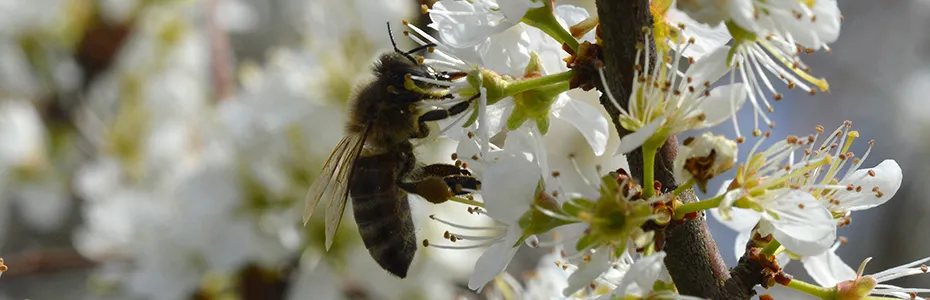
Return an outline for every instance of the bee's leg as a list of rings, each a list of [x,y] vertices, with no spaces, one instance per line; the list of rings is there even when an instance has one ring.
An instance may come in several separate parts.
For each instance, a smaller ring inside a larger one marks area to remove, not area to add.
[[[450,164],[432,164],[419,168],[419,174],[407,180],[413,179],[412,181],[402,180],[398,182],[398,186],[408,192],[419,195],[426,199],[427,201],[438,204],[446,201],[452,196],[466,194],[479,189],[481,184],[476,178],[472,177],[470,172],[466,170]]]
[[[451,116],[454,116],[466,111],[472,102],[477,99],[479,95],[475,95],[469,99],[461,102],[454,105],[448,109],[440,109],[428,111],[420,116],[417,120],[422,123],[425,122],[442,120]]]
[[[424,175],[442,177],[450,176],[455,175],[472,175],[468,170],[449,164],[445,164],[437,163],[421,167],[421,169]]]
[[[398,182],[398,186],[409,193],[416,194],[424,198],[431,203],[438,204],[446,201],[454,195],[444,180],[439,177],[429,177],[422,180],[409,182],[404,181]]]
[[[471,101],[471,100],[458,103],[447,109],[442,109],[432,110],[425,113],[418,118],[418,125],[419,129],[414,138],[421,139],[429,136],[429,128],[426,122],[442,120],[461,113],[467,110]]]
[[[443,178],[443,180],[451,191],[457,195],[469,194],[471,191],[480,190],[481,182],[474,177],[466,175],[451,175]]]
[[[469,74],[466,72],[455,72],[441,71],[443,72],[438,72],[440,79],[443,80],[450,81],[458,79],[466,76]]]

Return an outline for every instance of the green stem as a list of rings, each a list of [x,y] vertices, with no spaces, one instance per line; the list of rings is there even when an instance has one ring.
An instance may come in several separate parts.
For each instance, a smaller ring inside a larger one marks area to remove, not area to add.
[[[643,153],[643,180],[642,184],[643,192],[643,198],[648,199],[654,196],[654,184],[655,158],[658,148],[650,143],[646,142],[642,147]]]
[[[506,96],[511,96],[522,92],[541,87],[561,83],[568,83],[573,76],[573,70],[569,70],[564,72],[553,74],[532,78],[516,81],[507,85],[502,94]]]
[[[692,177],[684,183],[680,185],[673,191],[672,196],[673,197],[677,197],[678,195],[691,188],[695,182],[693,177]]]
[[[762,250],[762,253],[771,256],[775,255],[777,251],[781,246],[781,245],[777,240],[773,238]]]
[[[521,21],[526,24],[541,30],[559,42],[567,45],[573,50],[577,52],[579,45],[578,41],[563,27],[558,22],[553,12],[553,8],[547,3],[547,5],[543,7],[528,10]]]
[[[831,300],[835,298],[836,292],[835,288],[825,288],[821,287],[796,279],[792,279],[787,286],[788,287],[807,294],[826,300]]]
[[[695,202],[685,203],[675,209],[675,214],[674,219],[679,219],[683,218],[687,214],[693,212],[701,211],[713,208],[718,207],[722,201],[724,194],[713,198]]]

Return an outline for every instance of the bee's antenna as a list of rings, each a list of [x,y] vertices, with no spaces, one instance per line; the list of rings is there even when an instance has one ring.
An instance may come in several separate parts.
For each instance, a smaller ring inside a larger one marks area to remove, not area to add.
[[[399,49],[394,38],[390,23],[390,21],[386,22],[389,35],[394,51],[404,56],[413,62],[418,64],[418,61],[410,54],[433,47],[437,45],[433,43],[429,43],[415,48],[411,50],[405,52]]]
[[[397,47],[396,42],[394,38],[390,23],[390,21],[388,21],[387,23],[386,21],[387,29],[389,34],[390,40],[392,44],[393,48],[394,51],[401,54],[406,54],[406,53],[402,51]]]

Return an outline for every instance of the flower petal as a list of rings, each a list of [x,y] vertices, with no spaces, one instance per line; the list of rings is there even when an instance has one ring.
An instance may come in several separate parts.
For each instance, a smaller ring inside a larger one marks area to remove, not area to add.
[[[663,250],[652,255],[640,259],[635,262],[626,273],[617,287],[617,291],[621,291],[625,294],[630,292],[630,285],[635,283],[639,289],[640,292],[651,291],[654,284],[665,267],[663,259],[665,258],[666,254]]]
[[[688,68],[685,75],[686,78],[690,77],[695,87],[706,84],[711,84],[717,81],[725,75],[729,70],[727,63],[728,54],[730,50],[730,46],[722,46],[714,49],[707,54]]]
[[[563,93],[558,98],[551,108],[551,114],[555,117],[568,122],[581,132],[592,149],[596,156],[600,156],[605,152],[609,134],[608,121],[598,109],[582,101],[572,99]]]
[[[475,264],[475,268],[472,274],[469,278],[468,287],[473,290],[480,292],[485,285],[503,272],[517,251],[519,247],[512,247],[520,237],[521,233],[519,228],[510,225],[507,230],[507,234],[505,240],[494,244],[485,251],[478,259]]]
[[[586,286],[592,281],[605,272],[610,268],[609,256],[609,252],[607,248],[598,248],[589,261],[581,263],[576,271],[571,274],[568,279],[568,287],[563,290],[563,295],[568,296]]]
[[[718,48],[725,45],[732,37],[724,25],[720,24],[713,27],[696,21],[680,10],[673,7],[666,12],[666,21],[673,25],[683,24],[686,27],[682,30],[684,38],[695,37],[695,43],[688,46],[683,55],[698,61],[703,57]]]
[[[502,14],[509,20],[513,20],[515,24],[519,22],[523,17],[529,9],[541,7],[545,5],[542,1],[518,0],[508,0],[504,1],[496,1]]]
[[[805,256],[818,255],[829,249],[832,244],[836,239],[836,224],[831,213],[815,198],[810,193],[791,189],[781,195],[774,201],[775,205],[766,208],[767,213],[763,213],[763,218],[773,227],[772,234],[786,249],[797,254]]]
[[[892,198],[900,187],[903,177],[902,170],[895,160],[888,159],[873,168],[857,170],[842,180],[839,185],[845,185],[860,186],[864,189],[860,192],[841,189],[832,197],[840,202],[839,207],[850,211],[865,210],[883,204]],[[881,193],[880,197],[877,193],[872,191],[876,187]]]
[[[438,31],[443,43],[455,48],[466,48],[475,46],[484,41],[493,34],[509,28],[509,26],[496,26],[500,20],[500,16],[495,16],[487,11],[485,7],[478,7],[467,1],[441,1],[434,4],[431,9],[430,16],[432,23],[428,25]]]
[[[526,156],[508,155],[488,168],[482,181],[483,182],[482,195],[488,215],[498,221],[510,225],[516,224],[521,216],[528,210],[535,196],[535,191],[540,179],[541,171],[538,164],[529,160]]]
[[[750,230],[754,227],[761,217],[761,214],[753,210],[733,207],[729,213],[729,219],[726,219],[721,213],[718,208],[714,208],[710,209],[711,214],[719,221],[726,226],[736,231],[741,232]]]
[[[740,231],[735,240],[734,245],[734,254],[737,262],[744,255],[746,251],[746,247],[750,240],[752,233],[751,227],[749,230]]]
[[[747,89],[743,83],[738,83],[721,86],[711,89],[709,96],[704,97],[699,100],[698,107],[695,111],[705,114],[705,121],[699,126],[693,129],[700,129],[715,126],[733,117],[745,102],[747,95]]]
[[[768,16],[767,22],[757,23],[768,31],[776,32],[782,36],[790,36],[794,42],[806,48],[811,48],[817,51],[826,44],[834,42],[839,36],[841,24],[841,13],[835,0],[817,0],[811,10],[811,14],[817,17],[815,21],[808,17],[800,18],[792,14],[773,14]],[[781,6],[792,6],[799,5],[792,0],[787,5],[783,4],[775,4]],[[777,27],[772,25],[777,23]]]
[[[640,128],[634,132],[625,136],[621,139],[620,144],[614,155],[617,156],[629,153],[639,147],[655,133],[662,124],[664,124],[666,118],[662,116]]]
[[[831,250],[815,256],[807,256],[802,259],[802,263],[805,269],[812,278],[820,285],[826,287],[831,287],[842,281],[855,279],[857,275],[856,271],[845,263]]]
[[[739,0],[735,1],[727,1],[729,12],[733,22],[740,27],[748,31],[757,32],[759,31],[759,26],[756,17],[756,9],[753,4],[753,1],[743,0]]]
[[[587,10],[581,7],[572,5],[560,5],[554,8],[555,17],[562,27],[568,29],[573,26],[590,17],[590,15]],[[596,43],[595,34],[595,30],[591,30],[578,40],[583,41],[588,41],[592,43]]]

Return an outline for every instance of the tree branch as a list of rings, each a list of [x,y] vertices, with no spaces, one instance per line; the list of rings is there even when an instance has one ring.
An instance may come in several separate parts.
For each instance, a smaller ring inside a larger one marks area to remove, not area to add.
[[[47,273],[52,273],[65,270],[89,268],[97,265],[97,263],[88,259],[81,255],[76,251],[71,249],[53,250],[42,250],[40,249],[7,256],[4,259],[4,263],[9,267],[8,271],[3,273],[3,278],[19,277]]]
[[[744,256],[736,267],[728,272],[702,215],[694,220],[673,224],[666,228],[664,248],[666,254],[665,263],[670,274],[681,294],[716,299],[749,299],[754,294],[752,287],[762,282],[762,267]],[[600,36],[602,40],[608,83],[621,106],[626,107],[632,87],[637,42],[642,41],[642,27],[652,28],[652,18],[650,14],[648,0],[596,0],[600,22]],[[663,192],[673,191],[678,185],[674,178],[672,164],[677,153],[677,139],[671,136],[658,152],[655,162],[655,178],[662,186]],[[639,148],[627,155],[631,175],[641,182],[643,171],[643,151]],[[621,138],[630,133],[619,124],[619,111],[605,95],[599,100],[610,115]],[[680,195],[682,202],[697,201],[692,189]],[[598,82],[598,88],[603,91],[604,87]],[[652,183],[642,183],[646,187]]]

